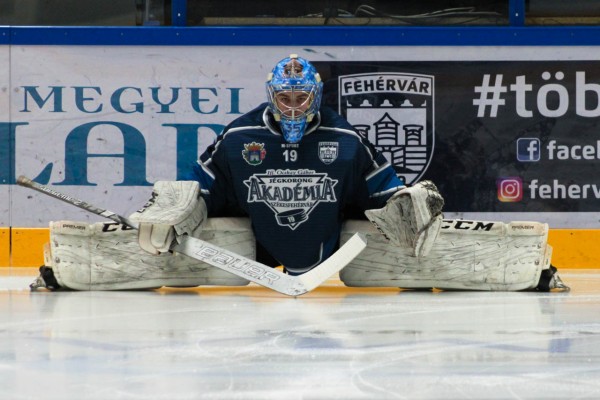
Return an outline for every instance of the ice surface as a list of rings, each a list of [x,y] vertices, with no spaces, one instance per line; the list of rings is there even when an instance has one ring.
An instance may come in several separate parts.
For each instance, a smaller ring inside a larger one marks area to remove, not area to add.
[[[295,299],[283,296],[262,287],[171,289],[119,292],[30,292],[27,286],[34,276],[0,275],[0,399],[289,399],[599,399],[600,391],[600,271],[569,271],[560,274],[572,290],[566,293],[431,292],[388,289],[345,288],[338,280],[331,280],[313,292]]]

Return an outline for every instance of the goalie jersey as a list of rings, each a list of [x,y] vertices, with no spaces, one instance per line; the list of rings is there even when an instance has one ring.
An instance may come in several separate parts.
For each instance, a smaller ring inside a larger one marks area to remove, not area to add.
[[[346,120],[329,108],[323,107],[308,127],[301,141],[294,144],[285,141],[266,103],[235,120],[226,127],[193,167],[186,179],[199,181],[208,209],[209,217],[232,216],[249,216],[257,241],[272,257],[292,274],[301,274],[320,264],[337,249],[342,221],[349,212],[361,212],[367,209],[383,207],[389,197],[403,185],[388,161],[368,142],[362,138]]]

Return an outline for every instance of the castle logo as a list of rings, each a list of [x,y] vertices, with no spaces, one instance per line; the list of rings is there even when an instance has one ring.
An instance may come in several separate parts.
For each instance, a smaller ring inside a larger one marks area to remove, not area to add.
[[[249,164],[255,166],[260,165],[266,156],[266,151],[264,148],[264,143],[259,143],[253,142],[248,144],[244,144],[244,149],[242,152],[242,156],[245,161]]]
[[[319,142],[319,158],[322,162],[326,164],[330,164],[336,160],[338,156],[339,142]]]
[[[339,113],[345,117],[363,137],[367,138],[386,158],[393,166],[398,176],[406,184],[412,184],[418,181],[427,169],[433,155],[434,143],[434,76],[428,75],[389,72],[376,74],[358,74],[339,76]]]

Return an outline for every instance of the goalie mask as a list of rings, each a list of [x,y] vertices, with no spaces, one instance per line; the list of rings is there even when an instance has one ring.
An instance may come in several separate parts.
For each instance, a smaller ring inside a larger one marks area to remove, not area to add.
[[[304,59],[293,54],[279,62],[268,76],[266,86],[270,110],[273,114],[275,119],[280,125],[285,140],[290,143],[298,143],[302,138],[308,125],[319,110],[323,87],[320,77],[313,65]]]

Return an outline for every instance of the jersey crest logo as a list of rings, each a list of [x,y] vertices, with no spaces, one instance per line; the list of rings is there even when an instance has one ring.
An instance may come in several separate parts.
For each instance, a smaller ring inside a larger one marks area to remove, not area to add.
[[[338,156],[338,152],[339,144],[338,142],[319,142],[319,159],[325,164],[330,164],[336,160]]]
[[[242,155],[245,161],[250,165],[255,166],[260,165],[266,156],[266,151],[264,148],[264,143],[259,143],[253,142],[248,144],[244,144],[244,150],[242,151]]]
[[[381,73],[358,74],[339,76],[339,111],[363,137],[368,139],[386,158],[393,166],[399,178],[407,184],[416,183],[425,172],[432,158],[434,146],[434,76],[417,74],[385,72]]]
[[[313,170],[268,170],[264,173],[254,174],[243,182],[248,188],[247,203],[264,203],[274,212],[277,224],[294,230],[300,225],[308,220],[311,213],[319,203],[337,202],[334,188],[338,181],[329,177],[326,173],[318,173]]]

